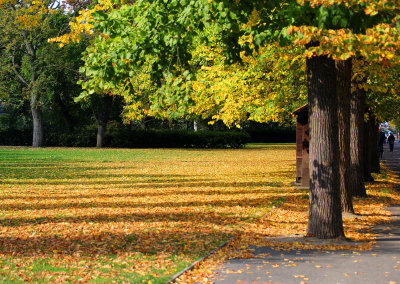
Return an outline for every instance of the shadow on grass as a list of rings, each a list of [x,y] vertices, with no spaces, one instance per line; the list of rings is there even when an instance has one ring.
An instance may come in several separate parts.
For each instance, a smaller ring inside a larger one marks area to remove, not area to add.
[[[23,238],[13,237],[0,237],[0,254],[16,256],[31,256],[46,255],[50,256],[56,254],[69,255],[76,254],[92,256],[105,255],[112,255],[133,252],[139,252],[145,254],[160,254],[164,253],[194,255],[199,255],[216,247],[221,241],[229,238],[229,235],[220,231],[209,230],[208,232],[199,230],[191,229],[190,231],[185,228],[176,228],[168,230],[146,231],[139,230],[128,233],[103,233],[83,235],[77,235],[66,237],[53,235],[52,236]]]
[[[202,175],[164,174],[138,174],[133,172],[144,166],[136,162],[118,166],[102,163],[93,167],[93,161],[89,161],[90,166],[66,160],[39,160],[25,159],[32,153],[25,153],[0,164],[0,177],[6,178],[6,190],[0,198],[0,225],[9,230],[13,230],[13,235],[6,233],[0,236],[0,254],[29,256],[40,254],[67,254],[106,255],[128,252],[138,252],[152,254],[165,252],[180,254],[201,254],[214,248],[236,230],[245,230],[247,225],[252,223],[272,205],[287,194],[280,187],[285,184],[265,176],[261,182],[237,180],[228,181],[209,178],[209,172]],[[18,231],[36,230],[41,233],[18,237]],[[114,226],[120,228],[126,226],[127,230],[122,233],[113,230]],[[149,197],[145,204],[139,200],[130,199]],[[293,172],[287,171],[280,174],[294,176]],[[115,194],[106,189],[117,190]],[[166,227],[158,226],[162,222]],[[114,170],[126,173],[112,172]],[[92,201],[79,199],[94,199]]]
[[[99,208],[156,208],[160,207],[164,208],[183,207],[199,207],[203,206],[220,207],[233,207],[240,206],[244,208],[251,207],[257,207],[269,204],[272,200],[276,199],[273,195],[268,197],[251,197],[252,193],[260,193],[260,191],[250,192],[242,194],[250,197],[230,200],[219,200],[215,201],[211,200],[199,201],[180,201],[168,200],[161,202],[148,202],[119,200],[113,201],[79,201],[80,196],[68,197],[69,201],[65,203],[42,204],[38,203],[24,203],[2,204],[2,210],[28,210],[61,209]],[[195,195],[202,195],[198,191]],[[234,195],[236,193],[230,193],[230,195]],[[203,194],[207,196],[212,194]],[[236,194],[240,194],[238,191]],[[143,196],[148,196],[144,194]]]

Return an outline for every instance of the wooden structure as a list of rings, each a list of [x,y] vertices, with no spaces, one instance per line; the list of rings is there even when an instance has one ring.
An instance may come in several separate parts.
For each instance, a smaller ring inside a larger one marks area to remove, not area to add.
[[[309,134],[308,109],[308,105],[304,105],[293,112],[293,114],[297,116],[296,135],[296,184],[302,187],[309,187],[310,176],[309,171],[309,143],[310,139]]]

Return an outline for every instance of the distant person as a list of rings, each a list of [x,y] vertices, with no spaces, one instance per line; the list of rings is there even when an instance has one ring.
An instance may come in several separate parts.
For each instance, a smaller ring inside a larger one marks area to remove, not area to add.
[[[387,139],[389,144],[390,152],[393,152],[395,138],[393,134],[391,132],[389,136]]]
[[[383,156],[383,145],[386,144],[386,138],[385,133],[381,130],[383,129],[379,128],[378,141],[378,145],[380,158],[384,157]]]

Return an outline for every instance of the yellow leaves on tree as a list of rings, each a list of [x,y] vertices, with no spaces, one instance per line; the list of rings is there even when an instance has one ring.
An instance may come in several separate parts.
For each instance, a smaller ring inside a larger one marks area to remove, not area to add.
[[[201,70],[197,72],[197,78],[193,85],[194,92],[193,97],[194,105],[189,111],[205,118],[210,116],[213,122],[219,120],[230,126],[234,125],[239,126],[240,122],[248,119],[260,122],[272,121],[277,122],[288,121],[292,110],[306,101],[305,76],[305,62],[301,55],[303,49],[297,48],[291,49],[281,48],[277,45],[272,44],[261,49],[252,56],[246,56],[242,53],[242,64],[224,65],[225,58],[218,49],[213,49],[203,46],[196,51],[194,57],[205,58],[201,65]]]
[[[396,28],[392,27],[388,24],[381,24],[367,30],[365,34],[354,34],[351,30],[347,29],[331,30],[321,29],[317,27],[309,26],[291,27],[287,30],[289,34],[301,34],[302,36],[295,39],[293,44],[300,45],[306,45],[313,42],[319,42],[319,46],[311,47],[305,52],[306,57],[311,57],[317,55],[332,55],[333,59],[345,60],[356,55],[359,55],[372,61],[382,62],[386,60],[391,60],[398,56],[395,51],[399,49],[400,36]]]
[[[398,1],[376,1],[354,0],[350,1],[336,0],[316,0],[306,1],[301,0],[297,1],[300,5],[309,5],[314,8],[324,8],[326,13],[323,17],[327,17],[329,14],[327,7],[335,5],[341,5],[355,12],[363,11],[364,16],[370,16],[368,20],[380,13],[385,14],[392,12],[391,24],[387,19],[382,19],[380,23],[370,24],[371,26],[366,25],[362,29],[356,28],[356,32],[349,28],[328,28],[317,25],[312,25],[292,26],[287,28],[287,32],[294,37],[294,44],[299,45],[310,45],[305,54],[308,57],[323,55],[329,55],[336,59],[345,60],[356,55],[365,58],[366,60],[379,62],[385,65],[388,61],[392,60],[399,62],[400,59],[396,52],[399,48],[400,34],[396,25],[399,19],[393,11],[399,8]],[[349,19],[343,18],[344,22],[349,26]]]
[[[59,43],[60,47],[71,42],[79,42],[83,34],[84,35],[91,35],[93,32],[93,26],[92,22],[93,18],[92,14],[98,11],[106,11],[113,7],[113,0],[101,0],[91,9],[83,10],[79,11],[79,15],[76,17],[69,23],[70,27],[70,32],[61,36],[49,39],[49,42],[55,42]]]
[[[40,25],[42,20],[45,16],[54,12],[54,10],[48,7],[48,1],[43,1],[39,0],[35,1],[25,1],[5,0],[0,0],[0,7],[15,7],[12,9],[15,13],[15,22],[17,25],[18,29],[24,30],[28,30],[36,27]]]
[[[369,0],[297,0],[297,3],[301,5],[306,5],[304,4],[309,3],[311,7],[325,6],[326,7],[333,5],[343,5],[348,8],[354,7],[355,6],[359,6],[363,7],[364,12],[368,15],[375,16],[379,11],[388,10],[394,10],[398,1],[394,0],[373,1]]]

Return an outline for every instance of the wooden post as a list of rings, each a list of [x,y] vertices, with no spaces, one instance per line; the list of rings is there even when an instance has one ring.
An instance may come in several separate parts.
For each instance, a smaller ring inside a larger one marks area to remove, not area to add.
[[[297,116],[296,135],[296,184],[302,187],[309,187],[309,180],[310,182],[309,173],[309,135],[308,112],[308,105],[304,105],[292,113]]]
[[[302,174],[302,154],[303,150],[302,143],[298,142],[303,140],[303,125],[297,121],[296,130],[296,184],[301,184]]]

